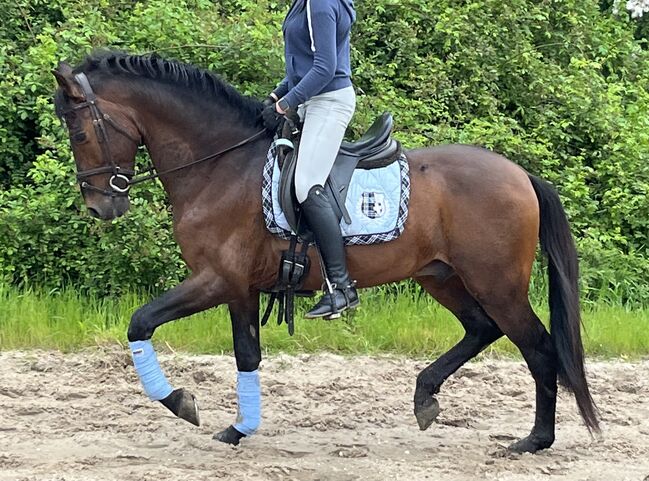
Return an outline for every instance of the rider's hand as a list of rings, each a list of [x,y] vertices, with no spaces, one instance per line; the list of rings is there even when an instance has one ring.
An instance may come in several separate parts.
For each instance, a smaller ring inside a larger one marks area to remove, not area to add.
[[[283,115],[279,114],[276,109],[274,103],[265,106],[262,112],[262,116],[264,125],[267,130],[273,133],[275,133],[283,119]]]
[[[264,107],[272,106],[277,100],[276,98],[271,95],[268,95],[263,101],[262,103]]]

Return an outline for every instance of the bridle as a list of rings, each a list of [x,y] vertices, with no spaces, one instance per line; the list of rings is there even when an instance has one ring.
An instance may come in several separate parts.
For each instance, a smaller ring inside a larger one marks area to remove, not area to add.
[[[115,163],[110,150],[110,144],[106,124],[107,124],[139,146],[141,142],[141,138],[136,138],[114,121],[108,114],[102,113],[97,103],[97,98],[89,83],[88,79],[84,73],[75,74],[75,79],[81,88],[84,101],[62,112],[61,116],[65,118],[70,113],[88,108],[92,117],[92,121],[101,150],[105,165],[95,168],[77,172],[77,180],[82,190],[89,190],[113,197],[126,196],[130,188],[130,181],[135,174],[135,170],[125,169]],[[103,189],[89,184],[86,179],[97,175],[111,173],[109,181],[110,190]]]
[[[142,144],[142,138],[134,136],[112,119],[109,115],[102,112],[97,103],[97,97],[89,83],[87,76],[83,73],[79,73],[74,76],[83,93],[83,102],[61,112],[61,117],[65,118],[70,113],[86,108],[90,110],[92,121],[102,153],[103,160],[106,165],[95,168],[77,172],[77,180],[82,190],[88,190],[112,197],[126,196],[132,185],[157,178],[163,175],[178,171],[217,157],[247,144],[267,133],[266,129],[261,130],[238,143],[215,153],[180,166],[175,167],[161,172],[154,172],[156,167],[152,166],[137,174],[134,170],[123,168],[116,164],[110,150],[110,144],[106,124],[110,125],[113,129],[129,139],[138,147]],[[89,184],[85,179],[102,174],[112,174],[109,180],[110,191]]]

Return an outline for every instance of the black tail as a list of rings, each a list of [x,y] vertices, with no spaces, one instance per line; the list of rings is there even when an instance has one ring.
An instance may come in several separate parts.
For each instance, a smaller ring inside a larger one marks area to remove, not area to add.
[[[597,411],[590,393],[585,375],[584,364],[584,355],[580,329],[581,327],[578,278],[578,261],[577,252],[566,215],[557,192],[549,183],[534,176],[528,175],[537,196],[540,208],[540,242],[542,250],[548,259],[549,275],[549,297],[551,336],[558,358],[558,372],[559,382],[573,392],[581,415],[588,428],[599,431]]]

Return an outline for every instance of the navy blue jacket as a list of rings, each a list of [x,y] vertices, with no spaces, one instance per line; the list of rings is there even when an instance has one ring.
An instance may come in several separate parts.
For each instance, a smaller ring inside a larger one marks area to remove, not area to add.
[[[350,47],[350,29],[356,17],[353,0],[295,0],[283,23],[283,31],[285,48],[286,76],[274,91],[278,98],[284,98],[291,108],[295,108],[315,95],[351,86]]]

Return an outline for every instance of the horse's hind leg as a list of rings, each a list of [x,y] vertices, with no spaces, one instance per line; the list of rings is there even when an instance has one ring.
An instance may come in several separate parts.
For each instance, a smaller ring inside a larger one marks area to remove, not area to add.
[[[434,396],[439,390],[443,382],[460,367],[490,344],[502,336],[502,332],[477,302],[467,291],[459,277],[454,274],[448,279],[441,281],[432,276],[416,278],[420,285],[458,318],[465,330],[465,335],[456,345],[427,367],[418,375],[414,400],[414,410],[420,429],[425,430],[430,426],[439,413],[439,405]]]
[[[557,354],[550,335],[532,309],[526,294],[508,298],[504,296],[501,303],[494,303],[492,298],[482,303],[485,309],[493,318],[505,334],[518,348],[523,356],[534,379],[536,388],[536,412],[534,426],[529,436],[516,442],[510,446],[511,450],[517,452],[533,452],[550,447],[553,443],[555,438],[555,419],[557,388]]]
[[[534,428],[529,436],[513,444],[510,449],[517,452],[534,452],[551,446],[554,441],[557,386],[557,356],[551,337],[530,306],[528,295],[529,274],[532,256],[526,262],[493,254],[491,258],[499,262],[478,267],[473,263],[470,273],[462,271],[461,275],[468,290],[476,296],[484,310],[500,329],[518,348],[523,356],[534,379],[536,387],[536,412]]]

